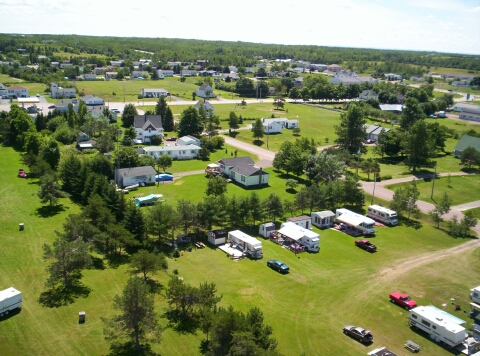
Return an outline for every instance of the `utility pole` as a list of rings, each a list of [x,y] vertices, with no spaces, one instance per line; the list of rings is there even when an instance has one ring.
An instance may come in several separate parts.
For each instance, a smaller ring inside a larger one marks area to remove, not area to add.
[[[434,175],[432,181],[432,186],[431,199],[433,199],[434,188],[434,184],[436,177],[437,162],[435,162],[435,168]]]

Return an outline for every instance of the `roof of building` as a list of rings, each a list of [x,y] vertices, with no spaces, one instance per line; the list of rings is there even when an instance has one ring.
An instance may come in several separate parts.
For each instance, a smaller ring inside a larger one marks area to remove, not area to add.
[[[254,163],[251,157],[246,156],[248,157],[226,158],[222,159],[217,162],[226,166],[231,167],[231,171],[236,172],[244,176],[249,176],[268,175],[268,173],[259,168],[253,167]]]
[[[21,86],[11,86],[6,88],[9,90],[29,90],[25,87]]]
[[[297,225],[292,222],[287,222],[281,225],[283,225],[283,226],[278,232],[283,235],[288,237],[296,241],[305,236],[309,237],[311,239],[319,239],[319,235],[313,231],[309,230]]]
[[[457,151],[462,151],[469,147],[473,147],[474,148],[478,151],[480,152],[480,138],[478,137],[471,136],[467,135],[463,135],[456,145],[454,150]]]
[[[198,89],[204,91],[205,91],[209,89],[211,90],[212,89],[210,85],[206,83],[205,83]]]
[[[159,152],[172,151],[193,150],[201,150],[201,147],[194,145],[180,145],[170,146],[164,145],[166,146],[149,146],[143,147],[143,151],[146,152]]]
[[[135,128],[139,128],[146,129],[149,125],[150,124],[154,126],[157,130],[161,128],[163,128],[161,115],[136,115],[134,118],[134,126]]]
[[[141,167],[137,167],[118,169],[116,170],[118,174],[119,174],[126,177],[132,177],[142,175],[151,175],[151,174],[155,175],[156,173],[155,169],[151,166],[143,166]]]
[[[402,111],[402,105],[400,104],[381,104],[380,107],[381,110],[386,111]]]
[[[288,223],[289,222],[294,222],[299,221],[310,220],[311,218],[312,217],[305,215],[301,215],[303,216],[291,217],[286,219]]]
[[[335,215],[335,213],[329,210],[324,211],[314,212],[311,214],[315,214],[323,218],[328,217],[334,217]]]
[[[183,142],[190,141],[198,142],[201,141],[197,138],[191,135],[185,135],[187,136],[183,136],[178,139],[183,141],[185,141]]]
[[[247,165],[254,165],[254,162],[252,158],[248,156],[244,156],[246,157],[227,158],[223,158],[218,161],[220,164],[224,164],[226,166],[233,167],[238,165],[242,165],[246,164]]]
[[[383,347],[381,348],[375,349],[369,352],[368,355],[371,356],[398,356],[398,355],[389,350],[385,347]]]
[[[142,90],[145,92],[167,92],[167,90],[162,88],[143,88]]]

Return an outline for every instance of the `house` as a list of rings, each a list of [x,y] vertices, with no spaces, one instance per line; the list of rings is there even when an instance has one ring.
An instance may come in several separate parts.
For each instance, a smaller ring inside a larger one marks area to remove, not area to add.
[[[462,153],[465,149],[470,147],[474,148],[478,151],[480,152],[480,138],[478,137],[471,136],[467,135],[463,135],[455,147],[453,153],[455,158],[461,158]]]
[[[195,70],[181,70],[181,76],[188,77],[196,77],[197,75],[197,71]]]
[[[140,95],[145,98],[157,98],[162,97],[160,96],[166,97],[170,95],[168,91],[162,88],[142,88],[140,92]]]
[[[281,133],[283,128],[292,129],[296,128],[300,125],[299,124],[298,120],[292,120],[285,118],[262,118],[262,121],[264,129],[264,133],[269,134],[277,133]],[[252,128],[254,127],[254,123],[252,123]]]
[[[178,139],[177,144],[180,146],[186,146],[190,145],[201,146],[201,141],[197,138],[193,136],[189,135],[187,135]]]
[[[174,75],[174,74],[173,70],[158,70],[157,72],[160,79],[163,75],[163,77],[173,77]]]
[[[118,169],[115,170],[115,181],[118,186],[122,187],[129,186],[141,183],[148,184],[154,184],[155,180],[156,170],[151,166],[141,166],[143,167],[138,167]]]
[[[105,76],[106,80],[115,79],[117,78],[118,72],[105,72]]]
[[[18,54],[24,54],[28,51],[25,49],[19,48],[18,50],[17,48]]]
[[[93,73],[97,75],[105,74],[106,70],[106,68],[104,67],[93,68]]]
[[[29,95],[28,88],[21,86],[11,86],[6,88],[7,92],[7,96],[10,98],[24,98],[29,97]]]
[[[238,68],[235,66],[228,66],[229,69],[231,73],[236,73],[238,72]]]
[[[310,64],[310,69],[316,70],[318,71],[322,71],[322,72],[326,70],[328,66],[325,64]]]
[[[210,85],[205,83],[199,88],[195,91],[196,95],[202,98],[214,98],[215,96],[213,89]]]
[[[67,113],[69,110],[69,104],[71,104],[73,108],[77,113],[78,111],[78,103],[77,99],[64,99],[60,101],[55,103],[55,110],[59,110],[58,111]]]
[[[480,111],[480,106],[478,105],[469,104],[463,103],[457,103],[453,106],[452,110],[456,112],[461,112],[465,110],[470,111]]]
[[[330,64],[329,66],[328,64],[326,70],[328,71],[337,73],[341,71],[342,69],[340,65],[336,64]]]
[[[424,77],[412,76],[410,77],[410,81],[414,81],[423,82],[425,81],[425,78]]]
[[[254,67],[245,67],[245,73],[254,73]]]
[[[371,90],[365,90],[360,93],[359,98],[361,100],[365,100],[374,99],[378,100],[379,96],[375,91]]]
[[[83,79],[86,80],[96,80],[96,74],[94,73],[86,73],[88,74],[83,74]]]
[[[66,67],[70,67],[74,65],[68,61],[66,62],[61,62],[59,65],[61,69],[65,69]]]
[[[384,74],[384,77],[388,80],[402,80],[402,76],[394,73],[386,73],[388,74]]]
[[[376,83],[378,80],[374,78],[370,77],[358,76],[341,76],[336,75],[336,76],[330,78],[330,83],[335,85],[342,84],[345,86],[349,86],[353,84],[357,84],[359,85],[365,82],[374,83]]]
[[[214,107],[211,103],[207,101],[199,100],[194,106],[194,107],[198,112],[200,109],[201,105],[203,105],[207,113],[207,117],[210,117],[210,114],[216,114]]]
[[[281,228],[278,232],[281,238],[285,240],[290,241],[292,245],[299,244],[302,248],[312,252],[318,252],[319,250],[320,235],[312,231],[294,223],[290,221],[285,222],[287,223],[282,223]],[[294,250],[297,252],[297,249]]]
[[[160,115],[136,115],[134,118],[134,127],[137,132],[137,136],[135,141],[143,143],[150,143],[150,137],[157,135],[163,137],[163,131],[162,119]]]
[[[305,73],[305,68],[301,67],[295,67],[294,69],[293,67],[293,72],[300,74]]]
[[[224,158],[218,161],[221,173],[229,177],[234,181],[245,187],[268,185],[269,179],[269,174],[261,169],[254,167],[254,163],[251,157],[239,157],[235,158]]]
[[[5,88],[4,84],[0,83],[0,98],[4,98],[8,96],[8,92],[6,86]]]
[[[365,138],[368,139],[372,139],[376,141],[377,141],[379,136],[382,132],[388,133],[391,129],[382,127],[380,125],[376,124],[367,124],[363,127],[365,127]]]
[[[459,118],[465,120],[475,121],[479,122],[480,120],[480,109],[474,110],[476,109],[465,109],[459,114]]]
[[[132,71],[131,77],[135,78],[142,77],[143,77],[144,74],[148,72],[146,72],[141,70],[136,70]]]
[[[297,89],[302,89],[303,87],[303,83],[304,77],[298,77],[294,78],[294,87]]]
[[[95,147],[96,143],[96,141],[92,140],[91,141],[89,137],[86,133],[82,132],[79,132],[77,135],[76,139],[77,145],[77,149],[81,150],[86,149],[92,149]]]
[[[74,98],[76,95],[76,89],[74,88],[64,88],[60,86],[56,83],[51,83],[50,93],[50,97],[53,98],[57,99],[64,98]]]
[[[382,104],[381,103],[380,108],[383,111],[387,111],[395,113],[401,113],[403,109],[403,106],[400,104]]]
[[[240,79],[239,75],[236,73],[223,73],[221,74],[222,80],[226,80],[226,79],[228,76],[231,80],[236,81]]]
[[[169,155],[172,159],[179,160],[190,160],[198,157],[199,152],[201,151],[201,147],[197,146],[193,144],[185,145],[181,145],[177,144],[174,146],[167,145],[163,146],[147,146],[142,149],[144,154],[157,158],[163,155]]]
[[[207,77],[220,76],[220,73],[218,71],[212,70],[204,70],[199,72],[199,75],[203,77]]]
[[[312,221],[311,217],[306,215],[301,215],[303,216],[300,216],[288,218],[285,220],[288,222],[294,223],[294,224],[304,228],[307,229],[312,229]]]
[[[199,66],[203,69],[207,67],[209,63],[209,60],[198,60],[197,59],[196,64]]]
[[[453,81],[451,85],[455,87],[459,87],[464,88],[469,87],[470,81],[466,80],[460,80],[458,81]]]
[[[331,211],[327,210],[325,211],[313,212],[311,213],[312,223],[315,226],[320,228],[329,227],[333,226],[335,215],[336,214]]]
[[[114,67],[119,67],[123,64],[124,60],[119,60],[117,61],[110,61],[110,65]]]
[[[94,116],[98,118],[103,112],[104,108],[105,108],[105,104],[103,99],[95,96],[93,95],[87,95],[85,96],[80,98],[85,104],[89,112]]]

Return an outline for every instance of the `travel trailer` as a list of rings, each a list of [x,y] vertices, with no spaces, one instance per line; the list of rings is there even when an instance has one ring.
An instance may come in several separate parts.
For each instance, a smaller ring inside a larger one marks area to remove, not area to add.
[[[286,222],[281,225],[281,229],[277,232],[282,236],[287,239],[292,240],[304,247],[309,251],[314,252],[318,252],[319,250],[320,235],[310,230],[297,225],[293,222]]]
[[[263,257],[262,247],[262,243],[257,239],[246,234],[239,230],[235,230],[228,233],[228,241],[232,248],[237,248],[249,257],[258,259]]]
[[[364,234],[374,234],[376,230],[375,227],[375,221],[367,217],[353,212],[344,208],[336,209],[336,221],[344,224],[357,230],[358,230]]]
[[[377,205],[372,205],[368,207],[368,209],[367,216],[373,219],[384,223],[388,225],[392,225],[393,226],[398,224],[398,216],[396,212],[387,208]]]
[[[0,316],[2,317],[6,314],[15,309],[22,307],[22,293],[14,288],[11,287],[0,292]]]

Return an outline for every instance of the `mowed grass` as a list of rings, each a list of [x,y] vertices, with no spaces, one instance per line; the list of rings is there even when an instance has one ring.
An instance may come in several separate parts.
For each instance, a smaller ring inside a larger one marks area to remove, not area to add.
[[[354,238],[333,230],[321,230],[321,253],[296,255],[268,241],[263,240],[264,259],[259,261],[245,260],[233,262],[220,250],[208,248],[185,253],[177,260],[169,259],[169,272],[156,275],[155,279],[165,286],[172,270],[177,269],[186,282],[195,286],[204,281],[216,283],[218,293],[222,295],[221,306],[233,305],[236,309],[246,311],[255,305],[265,313],[265,322],[272,326],[281,352],[286,355],[359,355],[384,345],[398,352],[402,350],[405,340],[411,339],[421,344],[423,354],[444,356],[452,354],[426,338],[410,330],[406,322],[406,311],[388,302],[388,295],[393,289],[408,292],[421,304],[432,303],[437,306],[448,302],[450,296],[459,295],[466,303],[471,285],[471,275],[479,275],[479,249],[472,249],[458,257],[447,258],[446,263],[436,263],[389,279],[388,271],[402,260],[460,244],[465,240],[452,238],[424,223],[419,231],[405,226],[379,228],[373,241],[378,247],[378,253],[370,254],[354,246]],[[105,262],[105,268],[85,271],[82,283],[91,290],[88,296],[77,298],[73,304],[56,308],[43,307],[38,300],[44,288],[46,262],[42,258],[42,244],[52,242],[67,215],[81,210],[66,199],[62,199],[63,210],[50,217],[44,217],[39,213],[46,213],[35,194],[39,188],[35,179],[17,179],[17,170],[21,166],[19,153],[9,148],[0,147],[2,185],[0,189],[0,237],[2,244],[0,251],[0,285],[1,289],[13,286],[23,292],[23,309],[0,320],[2,355],[105,355],[108,351],[108,343],[103,339],[101,317],[109,317],[116,313],[111,306],[114,295],[121,293],[128,277],[126,264],[113,269]],[[161,344],[152,346],[154,350],[163,355],[199,355],[199,345],[203,335],[178,334],[167,327]],[[201,175],[176,180],[173,184],[161,186],[170,204],[181,197],[197,201],[202,198],[207,179]],[[349,324],[358,325],[371,329],[375,337],[373,345],[366,347],[342,334],[342,327]],[[271,187],[257,190],[263,198],[273,191],[286,197],[283,178],[272,175]],[[291,273],[285,276],[268,269],[265,264],[268,259],[281,259],[291,267]],[[156,309],[160,315],[166,303],[162,292],[156,298]],[[86,311],[87,323],[78,325],[78,311]],[[228,194],[250,193],[230,184]],[[142,193],[158,190],[155,186],[136,191]],[[25,231],[18,231],[19,222],[25,223]],[[248,233],[255,235],[258,228],[254,226]],[[178,191],[168,197],[167,189]]]
[[[419,200],[432,203],[439,202],[445,194],[445,191],[450,198],[453,206],[473,201],[480,200],[480,175],[469,175],[467,176],[457,176],[445,177],[445,176],[435,179],[433,199],[431,199],[432,187],[432,180],[421,179],[416,181],[417,187],[420,193]],[[411,184],[410,182],[385,186],[393,191],[399,187]]]

